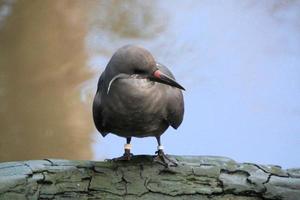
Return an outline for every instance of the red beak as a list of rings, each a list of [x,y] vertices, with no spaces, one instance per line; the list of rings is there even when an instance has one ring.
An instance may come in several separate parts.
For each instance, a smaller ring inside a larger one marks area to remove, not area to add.
[[[179,88],[180,89],[185,90],[185,88],[183,87],[173,79],[160,71],[161,70],[157,70],[153,73],[153,77],[151,77],[155,80],[154,81],[162,83],[168,85]]]

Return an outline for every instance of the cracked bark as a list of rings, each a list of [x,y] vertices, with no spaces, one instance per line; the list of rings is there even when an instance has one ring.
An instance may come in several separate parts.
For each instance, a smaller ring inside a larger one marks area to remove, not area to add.
[[[300,169],[294,169],[284,170],[277,166],[270,166],[247,163],[237,163],[229,158],[217,157],[191,156],[171,156],[179,162],[179,166],[167,168],[159,164],[153,162],[151,156],[134,156],[132,160],[128,162],[122,162],[104,161],[100,162],[92,161],[78,161],[47,159],[43,160],[0,163],[0,199],[193,199],[216,200],[266,200],[264,199],[276,200],[280,199],[287,200],[295,200],[300,199]]]

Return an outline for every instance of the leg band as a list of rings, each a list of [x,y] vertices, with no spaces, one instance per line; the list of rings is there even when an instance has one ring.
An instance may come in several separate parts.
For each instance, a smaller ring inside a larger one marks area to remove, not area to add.
[[[160,145],[156,148],[159,150],[163,150],[164,148],[164,146]]]
[[[130,145],[132,144],[125,144],[124,147],[124,149],[130,150],[132,146]]]

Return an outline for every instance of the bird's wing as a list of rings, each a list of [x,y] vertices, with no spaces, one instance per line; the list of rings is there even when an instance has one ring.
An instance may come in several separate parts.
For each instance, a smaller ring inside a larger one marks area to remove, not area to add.
[[[105,130],[104,128],[103,117],[102,115],[103,111],[102,97],[102,93],[105,92],[104,79],[104,73],[102,73],[99,79],[98,83],[97,90],[93,103],[93,117],[95,125],[97,129],[101,134],[104,138],[108,133]]]
[[[179,127],[183,120],[184,110],[184,102],[182,93],[179,89],[175,88],[172,88],[170,89],[177,90],[175,94],[171,97],[168,103],[167,112],[167,120],[170,125],[175,129],[176,129]]]
[[[176,129],[179,127],[183,120],[184,110],[184,102],[182,93],[180,89],[172,87],[168,87],[169,90],[173,90],[171,92],[167,92],[168,95],[171,95],[167,98],[169,98],[167,110],[167,119],[166,119],[171,126],[175,129]],[[165,66],[160,63],[157,63],[157,65],[158,69],[175,80],[175,78],[171,71]]]

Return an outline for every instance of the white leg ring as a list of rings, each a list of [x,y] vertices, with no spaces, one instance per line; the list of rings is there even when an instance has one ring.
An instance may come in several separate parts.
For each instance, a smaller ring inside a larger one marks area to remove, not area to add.
[[[162,145],[160,145],[156,148],[159,150],[163,150],[164,148],[164,146]]]
[[[132,146],[130,145],[132,144],[125,144],[124,147],[124,149],[130,150]]]

